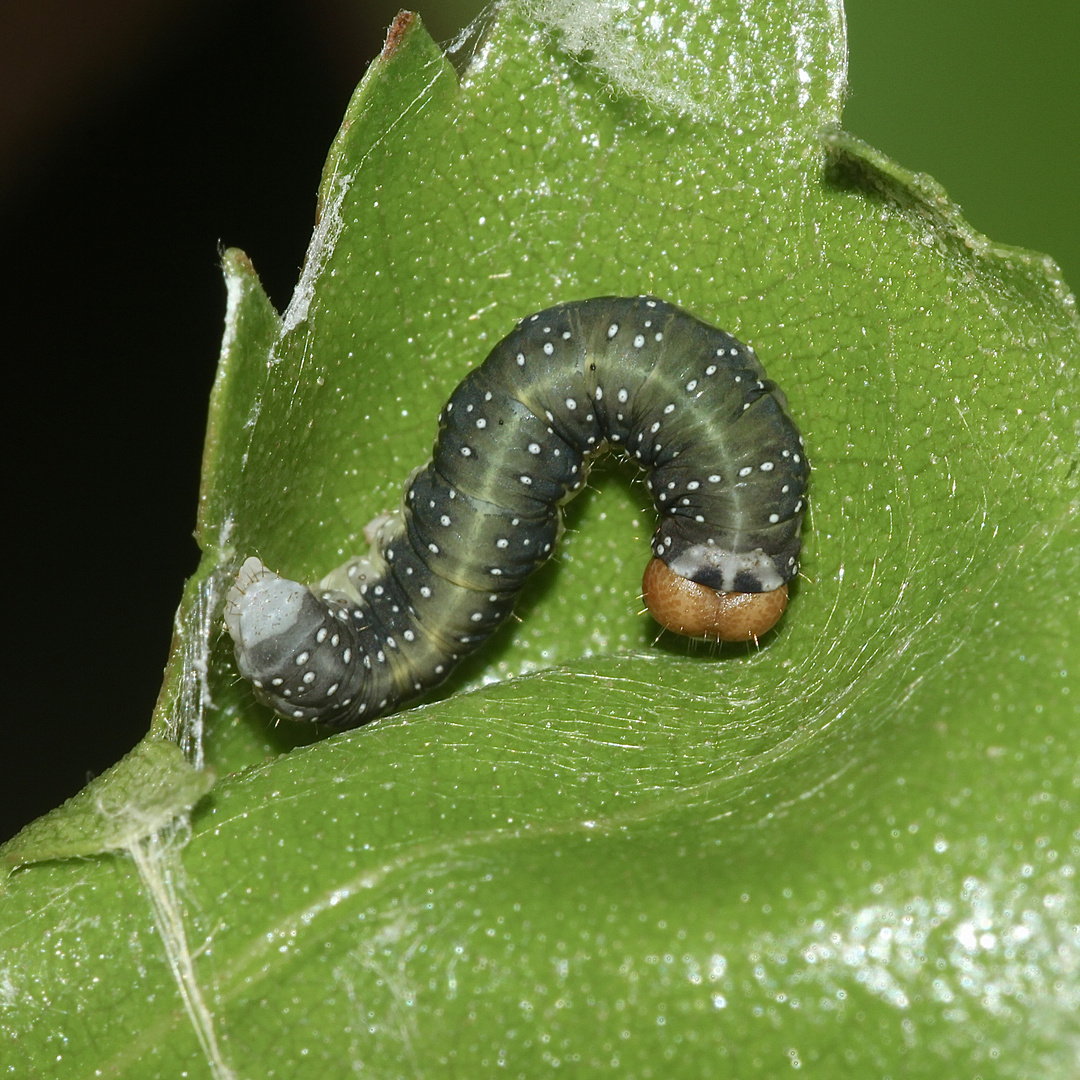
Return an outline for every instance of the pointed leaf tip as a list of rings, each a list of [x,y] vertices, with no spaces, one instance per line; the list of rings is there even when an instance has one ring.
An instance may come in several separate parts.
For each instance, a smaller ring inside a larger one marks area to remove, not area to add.
[[[146,738],[119,762],[89,782],[85,788],[56,809],[29,824],[2,848],[1,860],[11,869],[45,861],[87,857],[128,848],[189,810],[215,785],[214,771],[193,769],[175,743]]]
[[[398,49],[412,28],[419,21],[416,13],[403,9],[398,12],[388,30],[381,57],[384,60],[389,60]]]

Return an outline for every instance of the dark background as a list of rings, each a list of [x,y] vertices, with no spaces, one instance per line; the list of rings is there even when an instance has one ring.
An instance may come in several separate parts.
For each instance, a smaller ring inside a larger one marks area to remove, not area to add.
[[[397,5],[328,0],[110,0],[12,0],[0,4],[0,249],[4,254],[3,306],[8,379],[5,433],[10,543],[3,732],[0,742],[0,841],[68,796],[130,749],[146,729],[167,654],[173,612],[197,558],[193,530],[205,410],[217,357],[225,299],[217,259],[218,244],[245,248],[279,310],[288,302],[310,234],[320,168],[353,87],[375,54]],[[1080,83],[1076,60],[1080,7],[1073,1],[1020,6],[1009,0],[941,5],[939,0],[848,0],[852,92],[845,126],[911,168],[930,172],[963,204],[973,225],[999,240],[1052,252],[1073,284],[1080,282],[1080,217],[1076,209]],[[420,8],[435,38],[449,38],[476,8],[444,1]]]

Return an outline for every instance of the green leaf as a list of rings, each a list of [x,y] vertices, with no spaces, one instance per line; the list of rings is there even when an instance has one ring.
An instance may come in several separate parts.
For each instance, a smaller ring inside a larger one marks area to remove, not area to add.
[[[326,165],[313,244],[293,301],[279,322],[240,253],[226,254],[230,309],[211,415],[198,534],[206,556],[178,614],[178,642],[153,725],[224,774],[184,829],[122,857],[32,866],[9,877],[0,904],[4,1028],[25,1076],[216,1076],[434,1074],[771,1076],[799,1066],[807,1076],[1075,1076],[1080,990],[1076,861],[1080,536],[1077,524],[1078,324],[1073,300],[1048,257],[998,246],[972,231],[933,180],[910,174],[837,128],[845,85],[842,12],[826,1],[706,6],[682,0],[680,9],[541,4],[498,10],[460,79],[416,19],[401,18],[355,96]],[[514,624],[427,704],[365,728],[273,756],[297,740],[252,703],[217,632],[221,593],[238,559],[253,553],[292,578],[313,579],[362,548],[365,522],[396,504],[407,471],[427,460],[438,410],[456,383],[522,315],[559,300],[650,290],[750,342],[789,396],[814,465],[803,574],[780,631],[762,650],[709,650],[661,639],[637,610],[638,576],[654,521],[642,488],[609,467],[571,508],[559,558],[530,585]]]
[[[88,783],[85,788],[58,808],[31,823],[2,847],[4,861],[12,868],[53,860],[87,857],[108,852],[128,850],[147,837],[170,825],[177,816],[184,815],[214,786],[213,771],[193,769],[175,743],[146,738],[114,766]]]

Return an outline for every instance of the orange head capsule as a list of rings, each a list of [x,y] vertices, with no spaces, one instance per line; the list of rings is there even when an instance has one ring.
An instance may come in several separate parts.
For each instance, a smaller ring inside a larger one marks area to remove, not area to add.
[[[664,628],[688,637],[730,642],[755,641],[775,626],[786,608],[788,591],[786,583],[774,591],[753,593],[721,592],[679,576],[660,559],[654,557],[646,567],[642,584],[644,600],[654,619]]]

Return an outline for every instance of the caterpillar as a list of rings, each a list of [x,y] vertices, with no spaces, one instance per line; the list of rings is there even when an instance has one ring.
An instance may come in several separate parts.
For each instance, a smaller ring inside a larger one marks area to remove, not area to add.
[[[809,470],[801,436],[788,414],[786,399],[748,346],[665,301],[646,297],[603,297],[558,305],[523,319],[457,387],[440,414],[432,461],[408,477],[401,509],[369,526],[370,554],[351,559],[312,587],[280,577],[253,556],[243,563],[227,595],[225,619],[240,671],[259,699],[284,717],[345,729],[394,711],[447,676],[459,660],[479,647],[510,614],[527,578],[551,556],[561,530],[561,506],[583,488],[592,458],[611,448],[647,471],[645,482],[660,518],[642,585],[646,605],[661,626],[687,636],[719,640],[755,640],[775,625],[787,603],[787,582],[797,573]]]

